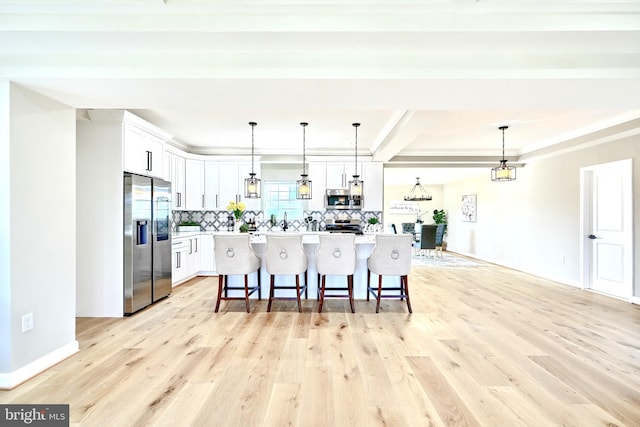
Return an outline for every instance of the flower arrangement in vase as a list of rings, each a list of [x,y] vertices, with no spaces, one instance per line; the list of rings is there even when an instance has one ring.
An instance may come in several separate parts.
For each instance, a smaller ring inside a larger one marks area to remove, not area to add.
[[[226,209],[231,212],[235,219],[235,223],[234,230],[239,232],[240,224],[240,220],[247,206],[242,202],[238,202],[230,201]]]

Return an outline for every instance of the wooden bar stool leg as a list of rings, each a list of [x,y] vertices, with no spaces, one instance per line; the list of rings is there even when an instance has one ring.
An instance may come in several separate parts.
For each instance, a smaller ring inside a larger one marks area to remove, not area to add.
[[[261,277],[260,270],[259,268],[256,272],[257,276],[258,290],[258,300],[261,301]]]
[[[377,296],[376,313],[380,312],[379,311],[381,299],[382,285],[382,275],[379,275],[378,278],[378,292]]]
[[[324,295],[325,279],[326,275],[321,275],[319,281],[319,294],[320,292],[319,300],[319,304],[318,313],[321,313],[322,311],[324,299]]]
[[[244,277],[245,297],[245,301],[246,309],[247,313],[250,313],[249,297],[248,280],[248,274],[245,274]]]
[[[353,275],[348,275],[347,280],[348,289],[349,299],[351,310],[352,313],[355,313],[354,307],[353,290]]]
[[[219,310],[220,303],[222,295],[222,290],[224,283],[224,276],[219,274],[218,279],[218,291],[217,300],[215,308],[215,310],[216,314]]]
[[[271,307],[274,295],[274,275],[270,275],[270,293],[268,305],[267,309],[267,313],[271,311]]]
[[[370,280],[371,274],[370,270],[367,270],[367,301],[371,300],[370,299],[370,289],[371,291],[370,284]]]
[[[300,296],[301,295],[300,282],[300,276],[298,275],[296,275],[296,291],[298,308],[299,312],[302,312]]]
[[[404,275],[406,276],[402,276],[402,277],[404,281],[404,286],[407,304],[408,309],[409,313],[412,313],[412,309],[411,307],[409,294],[408,283],[408,276]]]

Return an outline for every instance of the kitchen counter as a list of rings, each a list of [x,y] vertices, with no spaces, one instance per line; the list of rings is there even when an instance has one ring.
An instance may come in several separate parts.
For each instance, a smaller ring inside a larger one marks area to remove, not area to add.
[[[317,294],[317,272],[315,264],[315,253],[319,244],[319,234],[330,234],[326,232],[256,232],[252,234],[251,242],[255,252],[261,260],[261,279],[263,287],[263,297],[267,296],[269,291],[269,275],[266,270],[264,255],[266,251],[266,234],[302,234],[303,247],[308,259],[308,265],[307,274],[309,298],[315,299]],[[375,234],[370,234],[357,235],[355,241],[357,257],[356,271],[354,275],[354,299],[366,299],[366,286],[367,260],[372,251],[375,244]],[[205,231],[201,232],[175,232],[171,235],[176,239],[198,235],[230,234],[230,232],[222,231]],[[346,278],[342,276],[327,276],[327,286],[346,286]],[[293,276],[284,276],[275,278],[281,284],[287,285],[296,283]],[[242,277],[229,277],[230,281],[237,285],[242,285]],[[239,297],[243,291],[237,291]],[[378,280],[374,275],[371,280]],[[258,298],[256,293],[252,297]],[[395,278],[384,278],[385,280]]]

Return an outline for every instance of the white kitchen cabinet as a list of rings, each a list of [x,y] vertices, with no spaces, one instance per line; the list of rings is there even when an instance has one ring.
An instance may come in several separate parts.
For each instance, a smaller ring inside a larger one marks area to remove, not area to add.
[[[344,162],[326,162],[326,189],[347,189],[347,183],[345,171],[345,166]]]
[[[216,210],[223,209],[220,194],[220,186],[219,163],[218,161],[204,161],[204,205],[206,210]]]
[[[383,163],[379,162],[362,162],[362,169],[361,178],[364,182],[363,186],[364,194],[363,200],[364,204],[363,209],[369,211],[382,211],[383,209],[384,182],[383,167]]]
[[[348,189],[349,181],[352,180],[355,172],[355,162],[326,162],[326,189]],[[362,178],[362,163],[358,161],[358,174]]]
[[[185,210],[201,210],[205,209],[205,168],[204,161],[191,159],[187,159],[185,162]]]
[[[175,154],[171,154],[172,184],[172,204],[173,210],[185,210],[185,192],[186,188],[185,179],[186,159]]]
[[[309,203],[308,210],[317,211],[324,211],[325,207],[325,195],[327,187],[326,184],[326,162],[311,162],[308,166],[308,172],[309,178],[312,182],[312,198]]]
[[[163,178],[164,146],[164,141],[160,138],[136,126],[126,123],[123,130],[124,134],[124,145],[123,162],[124,170],[129,172],[154,177]]]
[[[219,166],[220,188],[219,186],[220,202],[220,209],[225,210],[230,201],[240,202],[244,202],[247,210],[254,211],[261,210],[261,199],[246,199],[244,196],[244,179],[248,177],[251,170],[251,161],[220,161]],[[260,169],[258,164],[254,164],[254,171],[260,178]]]
[[[189,275],[189,248],[188,239],[184,238],[178,239],[172,239],[172,284],[175,285],[187,279]]]
[[[197,275],[201,268],[201,235],[195,235],[188,238],[188,262],[189,278]]]

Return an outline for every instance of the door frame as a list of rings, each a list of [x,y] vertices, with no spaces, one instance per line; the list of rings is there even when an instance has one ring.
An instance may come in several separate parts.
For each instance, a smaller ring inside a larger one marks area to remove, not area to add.
[[[599,168],[605,166],[609,167],[614,165],[620,169],[624,169],[628,176],[628,180],[623,191],[624,198],[630,202],[625,205],[625,215],[630,215],[631,226],[625,235],[631,253],[629,291],[628,295],[626,299],[630,302],[637,302],[638,298],[634,297],[634,264],[635,260],[634,251],[634,217],[633,194],[633,159],[619,160],[621,161],[608,162],[581,168],[580,169],[580,208],[581,212],[580,219],[580,281],[582,289],[592,289],[592,261],[593,255],[592,250],[593,246],[587,237],[591,232],[591,225],[593,217],[593,205],[592,201],[593,189],[593,179],[594,171]],[[611,297],[618,298],[612,295]]]

